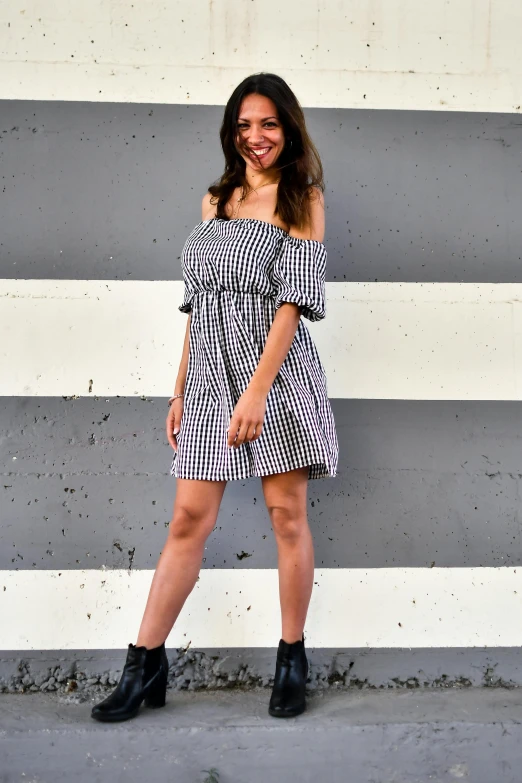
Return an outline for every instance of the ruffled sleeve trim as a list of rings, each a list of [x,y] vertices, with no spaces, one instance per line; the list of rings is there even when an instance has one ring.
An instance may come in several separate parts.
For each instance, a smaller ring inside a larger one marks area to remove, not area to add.
[[[189,288],[185,282],[184,295],[183,302],[178,308],[181,312],[186,313],[190,313],[192,310],[192,302],[194,294]]]
[[[317,240],[302,239],[286,235],[274,263],[273,280],[275,291],[275,306],[277,310],[284,302],[291,302],[297,304],[301,307],[301,315],[311,321],[322,320],[326,316],[325,293],[325,277],[327,253],[325,245]]]

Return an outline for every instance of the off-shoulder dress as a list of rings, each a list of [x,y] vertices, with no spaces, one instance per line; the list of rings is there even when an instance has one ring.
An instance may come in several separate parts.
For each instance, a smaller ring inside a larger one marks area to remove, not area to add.
[[[184,393],[184,407],[169,474],[178,478],[217,480],[235,480],[278,473],[308,465],[308,479],[331,477],[337,474],[338,444],[334,419],[328,395],[326,374],[313,340],[301,317],[294,339],[267,396],[265,417],[260,437],[235,448],[227,445],[227,431],[236,403],[247,387],[260,359],[276,311],[285,301],[300,305],[302,316],[312,322],[325,318],[325,284],[326,248],[320,241],[295,238],[274,224],[254,218],[221,219],[213,218],[201,222],[190,233],[182,250],[181,261],[184,284],[184,299],[178,309],[191,315],[188,365]]]

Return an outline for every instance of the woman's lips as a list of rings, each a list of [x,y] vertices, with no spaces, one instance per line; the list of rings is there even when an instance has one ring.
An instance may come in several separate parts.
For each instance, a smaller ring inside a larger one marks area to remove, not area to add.
[[[256,153],[252,147],[251,149],[251,153],[250,154],[252,158],[257,160],[261,160],[267,157],[270,153],[272,148],[270,147],[267,147],[263,148],[256,148],[260,151],[262,150],[266,150],[266,152],[259,153],[261,152]]]

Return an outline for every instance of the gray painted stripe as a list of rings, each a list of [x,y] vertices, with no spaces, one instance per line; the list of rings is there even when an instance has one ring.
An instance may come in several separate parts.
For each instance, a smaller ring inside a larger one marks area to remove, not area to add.
[[[348,780],[354,783],[452,783],[520,783],[520,749],[522,739],[518,690],[476,688],[415,691],[346,691],[308,694],[306,713],[295,720],[275,721],[267,712],[270,690],[266,689],[169,694],[164,710],[141,709],[138,718],[108,726],[90,719],[90,710],[106,693],[95,693],[91,699],[66,695],[35,694],[31,697],[3,696],[0,744],[3,783],[30,781],[60,783],[123,780],[127,783],[238,781],[252,783],[285,780],[314,783],[321,779],[332,783]]]
[[[339,470],[338,477],[309,482],[309,521],[314,536],[317,568],[516,566],[522,562],[520,527],[520,455],[522,435],[521,403],[516,401],[403,401],[334,399],[332,403],[339,439]],[[1,502],[0,569],[8,569],[147,568],[154,568],[164,542],[177,482],[168,473],[172,453],[164,432],[166,409],[164,398],[2,398],[0,430],[9,435],[0,441],[0,454],[4,468]],[[276,549],[258,478],[228,483],[215,529],[208,541],[204,568],[276,568]]]
[[[268,713],[269,689],[169,694],[164,710],[141,709],[138,718],[109,726],[90,720],[90,708],[106,694],[96,693],[91,700],[67,695],[34,694],[32,698],[3,696],[0,744],[3,783],[30,781],[60,783],[123,780],[127,783],[237,781],[255,783],[284,780],[314,783],[321,779],[332,783],[348,780],[354,783],[456,783],[520,783],[520,748],[522,741],[519,695],[516,689],[452,689],[405,692],[389,691],[346,691],[309,694],[306,713],[295,720],[276,721]]]
[[[15,278],[159,280],[181,278],[179,256],[186,236],[200,218],[200,200],[210,181],[220,173],[222,162],[217,135],[223,107],[141,104],[2,100],[0,104],[3,178],[0,277]],[[328,281],[522,282],[522,224],[518,218],[522,181],[519,160],[522,149],[520,114],[498,113],[306,109],[309,127],[322,155],[328,188],[327,245],[329,250]]]
[[[396,688],[466,686],[489,686],[522,685],[519,648],[428,648],[406,649],[323,648],[317,649],[306,647],[310,666],[309,689],[345,686],[355,688]],[[68,690],[72,693],[90,693],[101,685],[109,685],[118,679],[125,660],[126,650],[0,651],[0,691]],[[171,690],[180,690],[188,688],[267,685],[274,674],[276,651],[278,640],[274,640],[274,648],[200,648],[186,651],[171,649],[167,651],[171,665],[169,681]]]

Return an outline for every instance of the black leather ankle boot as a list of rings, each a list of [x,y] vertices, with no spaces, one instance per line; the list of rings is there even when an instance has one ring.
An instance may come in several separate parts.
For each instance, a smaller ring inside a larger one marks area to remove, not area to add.
[[[114,691],[105,699],[93,707],[91,715],[94,719],[101,721],[122,721],[133,717],[138,713],[141,703],[145,700],[145,706],[154,708],[164,706],[165,702],[168,672],[168,662],[164,644],[150,650],[143,646],[138,647],[129,643],[125,665],[119,682]]]
[[[288,643],[281,639],[278,646],[274,684],[268,710],[270,715],[276,717],[293,717],[303,712],[306,706],[305,699],[305,685],[308,674],[308,663],[305,652],[303,635],[302,639],[292,643]]]

